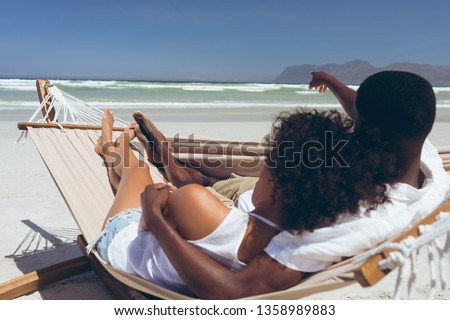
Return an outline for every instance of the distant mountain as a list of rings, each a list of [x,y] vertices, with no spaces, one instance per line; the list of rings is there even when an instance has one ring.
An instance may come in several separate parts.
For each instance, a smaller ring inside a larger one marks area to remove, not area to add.
[[[323,71],[333,75],[339,80],[347,84],[359,84],[370,75],[379,71],[388,70],[409,71],[420,75],[428,80],[435,86],[450,86],[450,66],[436,66],[425,64],[403,63],[395,63],[379,68],[373,66],[369,63],[361,60],[354,60],[341,65],[337,64],[313,65],[299,65],[286,67],[283,71],[274,81],[276,83],[308,83],[311,79],[310,71]]]

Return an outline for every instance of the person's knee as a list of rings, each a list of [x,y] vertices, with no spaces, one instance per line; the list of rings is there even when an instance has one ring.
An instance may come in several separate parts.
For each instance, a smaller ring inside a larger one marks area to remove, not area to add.
[[[209,191],[204,187],[198,184],[188,184],[179,189],[184,197],[188,198],[199,197],[200,197],[206,193],[209,194]]]
[[[185,239],[196,240],[203,238],[215,230],[219,226],[230,210],[231,209],[225,206],[203,186],[195,184],[190,184],[174,191],[169,198],[167,213],[167,218],[173,222],[179,232]]]
[[[206,188],[200,185],[196,184],[191,184],[180,187],[177,191],[173,193],[172,198],[176,199],[175,203],[184,205],[189,202],[191,208],[192,207],[204,206],[211,197],[215,198]]]
[[[189,203],[191,207],[195,210],[201,210],[208,211],[212,210],[217,206],[222,206],[227,208],[223,203],[206,188],[200,185],[196,184],[191,184],[183,187],[178,190],[181,192],[180,196],[183,200],[179,202],[184,204]]]

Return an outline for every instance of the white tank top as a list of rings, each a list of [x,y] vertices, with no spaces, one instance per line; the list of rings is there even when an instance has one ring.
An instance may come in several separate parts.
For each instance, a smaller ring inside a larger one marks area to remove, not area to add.
[[[133,223],[120,231],[113,239],[108,249],[108,257],[112,266],[116,268],[142,277],[157,284],[176,291],[189,294],[189,290],[179,276],[153,234],[147,231],[139,230],[139,223]],[[193,241],[188,241],[229,269],[241,270],[246,265],[237,258],[239,248],[247,229],[249,215],[238,208],[232,208],[229,213],[218,227],[211,233],[202,239]]]

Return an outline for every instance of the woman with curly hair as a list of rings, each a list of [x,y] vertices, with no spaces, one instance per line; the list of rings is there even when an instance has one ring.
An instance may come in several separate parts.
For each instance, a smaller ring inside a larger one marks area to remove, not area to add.
[[[266,164],[270,174],[274,179],[272,197],[278,199],[283,213],[281,217],[283,228],[299,234],[305,231],[311,232],[316,229],[331,226],[342,213],[353,215],[362,211],[371,211],[388,200],[386,182],[393,181],[397,174],[396,159],[390,152],[386,152],[374,133],[360,130],[353,131],[353,120],[335,111],[309,111],[299,110],[293,113],[281,113],[274,122],[271,137],[272,146],[268,154]]]
[[[124,135],[135,136],[134,130],[142,140],[142,134],[138,126],[128,128],[115,146],[111,143],[113,114],[107,109],[104,116],[102,134],[96,149],[111,169],[110,180],[115,181],[116,197],[107,217],[108,221],[101,236],[95,245],[102,258],[116,268],[140,276],[165,287],[184,293],[192,293],[171,264],[163,249],[168,243],[160,244],[155,238],[154,213],[159,212],[175,232],[231,270],[240,270],[261,253],[273,237],[283,230],[292,230],[299,233],[332,224],[343,211],[353,214],[359,213],[360,203],[365,202],[372,208],[387,200],[384,189],[371,176],[371,172],[378,172],[379,168],[370,167],[374,163],[362,164],[357,140],[352,139],[353,122],[336,111],[299,110],[293,113],[280,115],[274,123],[270,148],[265,165],[261,169],[252,197],[255,209],[249,213],[225,205],[203,186],[196,184],[186,184],[178,189],[170,184],[154,184],[147,165],[136,159],[127,144]],[[162,135],[142,113],[134,113],[135,119],[139,122],[145,121],[148,125],[150,138],[161,139]],[[151,155],[164,158],[164,163],[174,165],[177,160],[169,153]],[[116,166],[112,166],[111,154],[119,154],[119,159],[129,158],[127,166],[123,161]],[[367,181],[361,190],[362,175]]]

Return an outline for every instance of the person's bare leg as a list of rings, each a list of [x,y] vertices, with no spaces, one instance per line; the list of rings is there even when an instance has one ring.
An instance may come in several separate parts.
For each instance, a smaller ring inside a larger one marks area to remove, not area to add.
[[[169,144],[166,138],[146,116],[139,112],[135,112],[133,115],[140,128],[136,128],[136,134],[141,142],[146,148],[147,154],[152,154],[152,158],[163,163],[168,180],[178,187],[188,184],[195,183],[205,186],[210,186],[219,180],[205,175],[199,171],[186,166],[173,156],[169,147]],[[154,142],[154,148],[151,148],[152,146],[150,142]]]
[[[113,168],[116,174],[120,177],[122,177],[123,168],[130,165],[136,165],[135,162],[139,160],[134,156],[130,143],[136,136],[134,128],[137,124],[132,122],[122,133],[116,140],[114,144],[115,147],[113,156],[115,161]]]
[[[107,169],[108,178],[114,194],[116,194],[118,186],[120,182],[120,176],[118,176],[114,169],[115,158],[111,155],[115,149],[114,145],[112,141],[112,130],[114,122],[114,117],[112,113],[109,108],[106,108],[103,115],[102,120],[102,132],[95,147],[95,152],[102,158]]]
[[[142,167],[131,165],[133,166],[124,167],[123,174],[118,187],[117,192],[112,205],[105,219],[105,224],[108,219],[121,212],[127,209],[140,207],[140,196],[146,186],[153,183],[147,164],[140,166]]]
[[[112,134],[113,116],[111,111],[108,108],[105,112],[105,124],[102,131],[101,152],[106,162],[111,166],[112,170],[118,178],[117,191],[112,205],[105,219],[105,223],[110,218],[115,215],[126,209],[140,207],[140,196],[147,185],[153,183],[149,170],[148,165],[144,162],[137,159],[130,147],[129,138],[134,136],[134,129],[131,127],[127,128],[122,136],[118,138],[117,147],[112,141]]]

